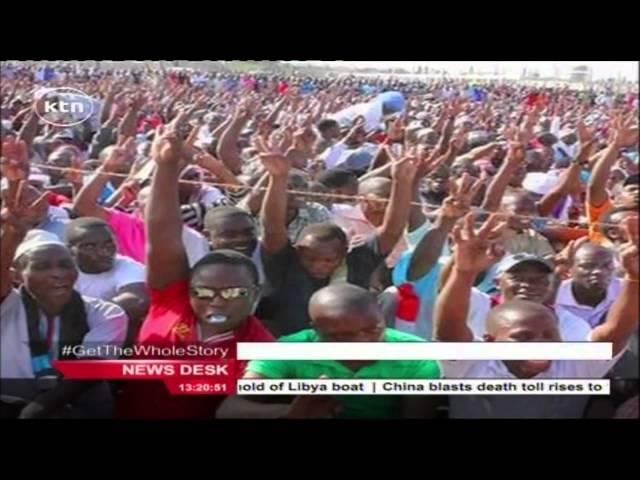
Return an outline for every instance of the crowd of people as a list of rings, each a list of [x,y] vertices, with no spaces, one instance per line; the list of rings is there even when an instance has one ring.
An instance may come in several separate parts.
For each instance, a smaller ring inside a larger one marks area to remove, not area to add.
[[[2,416],[25,418],[436,418],[574,418],[628,415],[638,407],[638,208],[640,189],[638,158],[638,90],[539,88],[507,81],[418,80],[311,77],[221,72],[79,68],[70,64],[28,65],[15,62],[2,65],[1,362]],[[611,396],[482,396],[305,396],[279,399],[235,396],[171,396],[160,381],[105,382],[64,379],[51,365],[68,345],[205,345],[230,347],[248,341],[321,342],[364,342],[579,341],[612,342],[612,360],[496,361],[239,361],[238,378],[432,379],[441,378],[495,379],[612,378]],[[92,116],[70,127],[44,122],[43,92],[56,87],[73,88],[91,97]]]

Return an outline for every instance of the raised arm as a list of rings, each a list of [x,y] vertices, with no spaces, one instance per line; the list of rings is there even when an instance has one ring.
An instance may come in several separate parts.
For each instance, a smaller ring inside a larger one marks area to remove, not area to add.
[[[276,103],[276,104],[264,120],[267,124],[272,125],[274,124],[277,118],[278,114],[282,111],[283,107],[288,103],[289,98],[286,94],[280,101]]]
[[[136,122],[138,113],[144,104],[146,100],[142,94],[138,94],[129,101],[128,108],[118,127],[118,140],[130,137],[136,138]]]
[[[22,126],[18,135],[18,140],[24,141],[28,149],[30,158],[32,155],[32,149],[33,141],[37,135],[39,120],[39,115],[35,112],[42,112],[44,108],[44,95],[38,99],[34,101],[33,108],[26,121]]]
[[[118,124],[119,107],[114,108],[109,118],[101,125],[99,130],[94,136],[91,142],[89,153],[89,158],[97,158],[103,149],[113,144],[115,136],[114,133]]]
[[[23,199],[22,193],[27,184],[25,180],[11,180],[11,169],[6,165],[2,165],[2,176],[9,179],[8,189],[3,194],[3,205],[0,216],[0,301],[4,300],[12,288],[12,280],[11,269],[16,249],[23,239],[30,227],[28,217],[34,217],[46,202],[47,194],[45,193],[31,204],[27,204]]]
[[[281,251],[287,243],[288,239],[288,234],[286,220],[287,198],[287,188],[289,168],[289,162],[283,155],[266,153],[260,154],[260,159],[269,174],[269,184],[263,202],[261,213],[261,222],[263,229],[263,237],[262,241],[263,247],[268,254],[275,254]]]
[[[264,193],[263,189],[268,185],[270,176],[268,172],[265,172],[259,179],[257,183],[254,185],[246,198],[241,200],[242,204],[246,206],[251,214],[255,216],[259,214],[261,210],[264,197]]]
[[[134,143],[134,138],[129,138],[120,146],[113,146],[108,154],[104,164],[96,170],[96,175],[94,175],[90,181],[84,184],[74,200],[73,207],[74,212],[79,216],[85,216],[96,217],[104,220],[108,220],[108,212],[106,208],[98,204],[97,200],[109,180],[109,175],[117,171],[120,166],[124,163]]]
[[[491,216],[478,232],[474,232],[473,224],[474,220],[473,214],[469,214],[465,217],[463,226],[456,226],[453,230],[453,236],[455,244],[454,257],[454,263],[450,276],[437,297],[434,312],[434,327],[433,338],[438,341],[453,342],[473,341],[473,334],[467,323],[471,293],[474,282],[478,274],[486,269],[501,253],[495,244],[490,243],[490,239],[498,234],[505,224],[498,225],[499,220],[495,214]]]
[[[385,213],[383,224],[376,231],[378,246],[380,254],[385,255],[391,252],[401,237],[407,224],[410,211],[410,207],[413,191],[412,187],[414,179],[418,166],[418,159],[414,157],[406,157],[392,163],[392,184],[390,200]]]
[[[488,187],[482,207],[486,211],[494,212],[498,210],[506,189],[513,174],[524,160],[525,156],[524,151],[524,145],[517,143],[511,145],[506,157],[499,170],[492,180]]]
[[[216,152],[219,159],[227,165],[231,172],[238,175],[241,171],[242,161],[239,150],[237,145],[240,134],[247,122],[252,118],[256,104],[251,101],[247,101],[238,107],[238,109],[231,122],[222,134]]]
[[[100,115],[100,122],[103,123],[108,120],[111,114],[112,106],[113,106],[115,97],[117,93],[117,88],[115,83],[112,83],[108,91],[104,101]]]
[[[582,146],[580,151],[576,157],[572,161],[570,166],[560,175],[558,184],[537,203],[538,215],[545,217],[550,215],[557,204],[561,200],[573,190],[579,188],[580,184],[579,176],[582,169],[582,165],[588,160],[594,140],[589,141],[591,142]]]
[[[593,168],[589,181],[587,192],[587,203],[594,207],[602,206],[608,199],[608,194],[606,190],[606,183],[612,168],[617,158],[620,148],[636,144],[638,140],[638,126],[632,126],[634,118],[632,113],[624,119],[617,118],[614,124],[615,133],[613,139]]]
[[[415,281],[421,278],[430,271],[438,260],[448,236],[459,218],[463,216],[469,210],[472,200],[482,185],[480,180],[473,181],[472,177],[465,173],[457,182],[452,183],[451,196],[444,201],[434,225],[416,247],[409,266],[407,280]]]
[[[239,180],[227,167],[225,164],[210,154],[203,153],[194,155],[194,163],[207,170],[217,177],[222,183],[239,187],[245,187],[246,185]]]
[[[621,292],[611,307],[604,323],[592,330],[591,335],[591,341],[612,342],[614,356],[625,349],[632,334],[637,331],[640,313],[639,304],[639,285],[640,281],[639,266],[640,257],[639,252],[638,218],[628,218],[626,228],[629,241],[620,248],[620,259],[626,273],[624,278]]]
[[[183,223],[181,218],[178,182],[182,152],[182,146],[178,132],[181,114],[167,128],[162,134],[158,133],[153,145],[151,155],[156,164],[156,168],[152,178],[151,189],[145,217],[145,223],[147,234],[146,256],[147,264],[147,285],[153,289],[161,289],[178,280],[188,276],[189,266],[186,252],[182,240]]]

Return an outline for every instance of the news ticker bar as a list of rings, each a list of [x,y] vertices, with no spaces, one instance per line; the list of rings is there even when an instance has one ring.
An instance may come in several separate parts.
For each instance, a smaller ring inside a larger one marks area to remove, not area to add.
[[[532,379],[452,380],[405,380],[401,379],[339,380],[326,379],[316,380],[289,379],[285,380],[261,379],[242,379],[237,381],[237,394],[242,395],[410,395],[610,395],[610,381],[603,379],[586,380],[582,379],[554,379],[538,380]]]
[[[269,343],[237,343],[237,359],[242,360],[422,360],[426,359],[433,360],[608,360],[612,358],[612,344],[607,342],[461,342],[450,343],[432,342],[372,343],[368,342],[352,343],[330,343],[326,342],[308,343],[279,342]]]
[[[538,380],[534,379],[440,380],[373,379],[361,380],[319,379],[287,379],[283,380],[263,379],[237,379],[236,362],[231,360],[194,361],[190,360],[75,360],[54,362],[54,366],[68,379],[117,380],[150,380],[163,381],[171,394],[179,395],[228,395],[232,394],[251,395],[471,395],[475,394],[494,395],[608,395],[610,391],[609,380],[561,379]]]

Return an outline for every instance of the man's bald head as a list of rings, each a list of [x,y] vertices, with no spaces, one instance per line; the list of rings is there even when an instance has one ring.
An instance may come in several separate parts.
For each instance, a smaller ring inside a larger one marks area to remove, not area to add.
[[[381,198],[389,198],[391,193],[392,182],[390,179],[381,177],[376,177],[365,180],[359,184],[359,195],[365,195],[372,194]]]
[[[557,319],[553,311],[547,307],[539,303],[517,299],[513,299],[491,309],[487,318],[487,335],[484,340],[497,341],[560,341]]]
[[[575,255],[576,259],[594,255],[606,257],[613,259],[613,251],[606,247],[592,243],[588,242],[583,244],[576,250]]]
[[[492,308],[487,319],[487,332],[484,336],[484,341],[513,342],[557,342],[562,341],[559,331],[557,317],[551,309],[539,303],[516,299],[508,301],[496,307]],[[532,378],[551,368],[552,360],[504,360],[503,362],[507,369],[518,378]]]
[[[369,341],[380,341],[384,331],[384,317],[374,294],[358,286],[343,283],[328,286],[317,291],[311,298],[309,304],[309,314],[311,318],[311,324],[323,340],[328,341],[354,342]]]
[[[334,284],[321,289],[314,293],[310,300],[310,308],[319,307],[324,310],[331,309],[346,311],[350,311],[364,309],[377,305],[376,297],[368,291],[360,287],[350,284]]]

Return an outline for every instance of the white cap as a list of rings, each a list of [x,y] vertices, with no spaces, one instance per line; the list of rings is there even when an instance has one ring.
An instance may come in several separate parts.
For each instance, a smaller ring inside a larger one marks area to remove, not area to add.
[[[557,185],[558,179],[555,175],[546,173],[534,172],[527,174],[523,181],[523,187],[528,191],[538,195],[546,195]]]
[[[66,248],[66,245],[54,234],[43,230],[33,229],[28,232],[23,241],[17,248],[13,259],[16,260],[24,254],[38,249],[44,246],[58,245]]]

